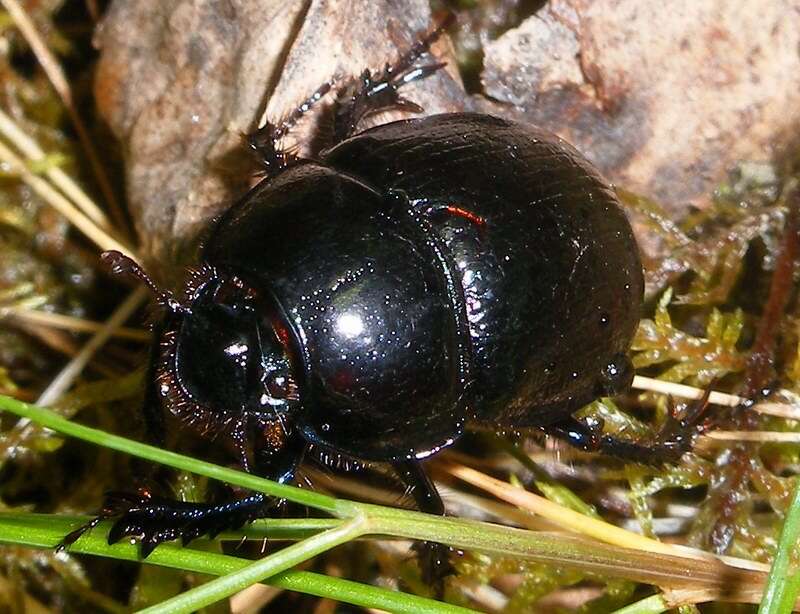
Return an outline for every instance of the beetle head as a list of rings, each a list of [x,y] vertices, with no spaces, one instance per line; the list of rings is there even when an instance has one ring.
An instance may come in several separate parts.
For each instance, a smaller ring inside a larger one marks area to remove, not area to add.
[[[244,414],[270,421],[287,417],[299,401],[299,393],[288,354],[287,341],[274,312],[256,292],[239,278],[210,272],[208,280],[193,289],[184,309],[179,313],[172,367],[179,384],[194,402],[212,411],[223,413]]]
[[[168,411],[205,433],[219,434],[220,428],[230,428],[235,439],[249,438],[249,431],[270,431],[275,446],[274,428],[277,424],[286,435],[291,423],[291,415],[301,402],[292,356],[290,336],[270,298],[264,296],[238,276],[206,266],[191,272],[181,300],[160,289],[135,262],[119,253],[106,252],[102,257],[112,265],[113,272],[129,274],[141,280],[151,288],[166,312],[160,330],[158,361],[155,372],[158,393]]]

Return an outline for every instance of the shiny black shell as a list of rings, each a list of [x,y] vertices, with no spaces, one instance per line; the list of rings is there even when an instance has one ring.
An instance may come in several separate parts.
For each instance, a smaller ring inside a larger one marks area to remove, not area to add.
[[[478,114],[448,114],[395,122],[367,130],[322,153],[317,161],[303,161],[262,182],[221,218],[204,248],[203,260],[222,270],[231,270],[276,299],[302,366],[302,408],[293,421],[308,442],[357,458],[382,461],[424,457],[452,443],[469,424],[501,428],[544,426],[560,420],[606,391],[608,367],[627,351],[638,322],[643,290],[642,271],[635,238],[611,188],[579,153],[558,137],[528,125]]]

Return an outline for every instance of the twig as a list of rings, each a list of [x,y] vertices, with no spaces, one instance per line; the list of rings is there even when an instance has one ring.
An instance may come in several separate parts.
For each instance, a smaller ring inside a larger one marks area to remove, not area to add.
[[[775,347],[780,323],[791,294],[800,244],[800,186],[793,183],[784,188],[787,198],[787,211],[781,246],[772,276],[769,295],[760,320],[746,370],[743,396],[754,401],[769,385],[773,375]]]

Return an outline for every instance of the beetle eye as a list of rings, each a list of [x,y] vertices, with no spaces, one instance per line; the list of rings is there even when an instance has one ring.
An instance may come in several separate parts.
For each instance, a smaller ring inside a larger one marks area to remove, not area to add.
[[[236,310],[224,304],[210,303],[204,305],[195,304],[193,314],[182,321],[178,335],[175,356],[175,368],[178,382],[194,401],[204,406],[220,410],[236,410],[251,404],[252,382],[258,382],[259,361],[257,323],[251,314]]]

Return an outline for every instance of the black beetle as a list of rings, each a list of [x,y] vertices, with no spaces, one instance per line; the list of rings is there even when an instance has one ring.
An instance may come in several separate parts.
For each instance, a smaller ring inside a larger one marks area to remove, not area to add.
[[[283,482],[290,481],[304,453],[391,463],[412,491],[420,510],[442,515],[443,503],[419,462],[456,442],[466,428],[511,429],[542,428],[586,449],[596,449],[641,462],[668,460],[686,447],[687,438],[674,428],[649,445],[616,440],[572,418],[571,413],[600,396],[627,390],[634,374],[626,354],[638,322],[643,292],[642,269],[634,237],[613,190],[578,152],[560,138],[531,126],[481,114],[457,113],[395,122],[358,132],[363,117],[386,108],[422,109],[397,94],[400,86],[438,70],[442,63],[416,64],[443,29],[438,26],[381,74],[367,72],[337,92],[333,106],[334,142],[310,159],[298,159],[276,145],[300,115],[332,88],[326,84],[279,125],[269,124],[249,138],[268,175],[215,223],[202,250],[202,266],[190,274],[182,298],[160,290],[135,263],[115,251],[105,255],[116,271],[130,273],[152,286],[165,310],[156,332],[145,412],[157,438],[164,414],[172,415],[207,438],[229,442],[242,469]],[[108,541],[140,535],[145,556],[159,543],[179,536],[185,540],[239,525],[267,512],[267,498],[258,494],[224,504],[186,504],[127,495],[109,500],[104,516],[118,515]],[[442,549],[428,544],[427,573],[434,577],[448,571]],[[64,540],[70,544],[86,527]]]

